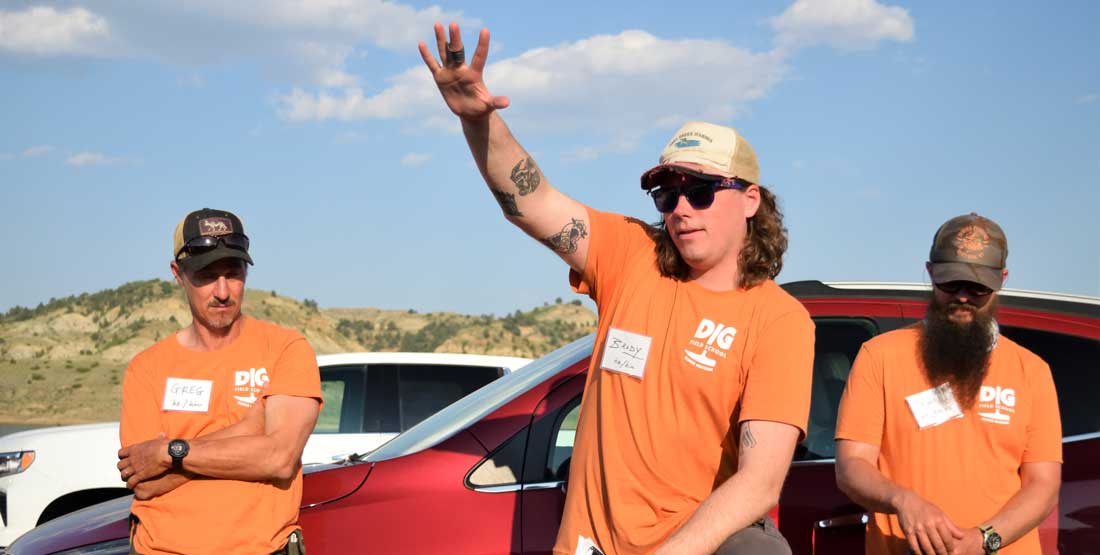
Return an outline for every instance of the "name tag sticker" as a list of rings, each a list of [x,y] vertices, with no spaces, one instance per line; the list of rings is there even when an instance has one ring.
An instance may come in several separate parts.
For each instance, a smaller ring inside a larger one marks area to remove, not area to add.
[[[650,337],[613,328],[609,328],[600,365],[602,369],[624,373],[639,378],[643,378],[651,341]]]
[[[940,425],[952,419],[962,418],[963,414],[955,398],[950,383],[945,383],[937,387],[905,397],[907,402],[921,430]]]
[[[167,411],[178,411],[203,413],[208,412],[211,392],[213,384],[212,380],[202,380],[175,378],[167,378],[164,399],[162,410]]]

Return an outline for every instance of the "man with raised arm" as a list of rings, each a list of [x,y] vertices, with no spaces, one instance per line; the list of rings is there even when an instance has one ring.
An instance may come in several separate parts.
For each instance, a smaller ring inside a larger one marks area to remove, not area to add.
[[[250,245],[239,217],[227,211],[204,209],[188,213],[175,229],[171,271],[187,297],[193,323],[137,355],[126,370],[123,386],[118,469],[122,478],[136,494],[131,509],[131,552],[145,555],[191,553],[278,554],[294,555],[305,553],[297,520],[302,490],[301,455],[320,410],[321,394],[319,372],[314,352],[301,334],[241,314]]]
[[[482,78],[490,37],[484,29],[468,65],[458,24],[450,24],[448,40],[443,25],[434,27],[438,60],[423,42],[419,50],[448,107],[457,115],[476,163],[507,219],[560,256],[569,265],[571,286],[597,301],[599,328],[580,414],[563,518],[554,551],[557,555],[790,553],[788,545],[765,514],[776,504],[795,446],[805,429],[809,409],[814,331],[806,310],[771,280],[779,273],[787,240],[774,195],[759,184],[757,161],[751,146],[732,128],[700,122],[687,122],[665,147],[658,165],[642,174],[641,187],[651,195],[663,221],[656,225],[586,207],[553,188],[532,158],[511,134],[497,110],[508,107],[508,98],[491,95]]]

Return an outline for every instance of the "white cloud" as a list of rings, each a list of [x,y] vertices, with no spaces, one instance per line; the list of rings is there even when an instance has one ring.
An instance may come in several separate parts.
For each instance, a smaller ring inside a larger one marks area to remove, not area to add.
[[[798,0],[777,17],[771,19],[771,24],[778,34],[776,40],[781,49],[785,50],[822,44],[845,50],[868,49],[885,40],[904,42],[911,40],[914,34],[914,22],[906,9],[900,7],[883,5],[875,0]]]
[[[431,156],[426,154],[414,153],[410,153],[402,157],[401,164],[405,166],[414,166],[421,165],[431,159]]]
[[[1075,103],[1080,104],[1087,104],[1096,103],[1100,102],[1100,94],[1088,94],[1086,95],[1082,95],[1075,99]]]
[[[101,52],[111,35],[111,27],[104,18],[83,8],[76,7],[65,10],[58,10],[48,6],[38,6],[19,11],[0,11],[0,50],[18,54],[40,56],[81,54],[85,55]]]
[[[30,8],[21,12],[0,12],[0,50],[20,55],[93,54],[148,58],[182,66],[188,73],[197,67],[242,60],[259,63],[268,77],[289,82],[340,88],[357,85],[357,79],[346,69],[347,60],[362,58],[366,46],[413,52],[417,41],[432,39],[432,25],[438,21],[456,21],[468,29],[476,29],[480,22],[457,11],[445,11],[437,6],[420,9],[407,4],[385,0],[241,0],[226,2],[222,0],[120,0],[95,3],[96,14],[82,8],[60,10],[50,7]]]
[[[47,154],[55,150],[54,146],[48,145],[36,145],[38,146],[33,146],[26,149],[22,152],[22,157],[34,157],[42,155]]]
[[[123,158],[109,157],[100,153],[88,152],[81,152],[70,157],[66,160],[66,164],[73,166],[94,166],[116,164],[128,162],[130,160]]]
[[[747,102],[762,97],[783,77],[786,68],[782,57],[771,53],[754,53],[720,40],[658,38],[644,31],[630,30],[614,35],[600,35],[574,42],[532,50],[488,65],[484,73],[491,92],[509,96],[513,103],[506,116],[527,132],[584,130],[591,141],[566,157],[573,160],[592,159],[610,151],[631,151],[642,135],[654,129],[673,127],[690,118],[728,122]],[[453,127],[455,119],[449,115],[428,70],[420,64],[388,79],[388,87],[372,95],[355,86],[339,92],[294,89],[277,100],[280,116],[291,121],[330,120],[352,121],[407,118],[426,128]]]

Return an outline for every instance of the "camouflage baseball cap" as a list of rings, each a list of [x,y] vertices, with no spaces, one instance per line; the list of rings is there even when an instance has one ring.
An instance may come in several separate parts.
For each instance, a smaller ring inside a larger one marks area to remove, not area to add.
[[[994,290],[1000,290],[1003,282],[1002,276],[1008,256],[1007,239],[999,225],[991,220],[975,213],[952,218],[939,227],[934,237],[929,257],[932,279],[936,284],[954,281],[966,281],[975,282]]]
[[[244,232],[243,224],[237,216],[227,211],[205,208],[186,214],[175,228],[174,236],[173,257],[182,269],[189,271],[203,268],[218,260],[225,258],[235,258],[243,260],[249,264],[254,264],[248,252],[249,241]]]

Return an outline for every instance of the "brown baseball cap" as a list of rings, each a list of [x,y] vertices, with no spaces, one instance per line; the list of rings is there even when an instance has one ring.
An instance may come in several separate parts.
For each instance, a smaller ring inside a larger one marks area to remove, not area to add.
[[[1002,278],[1008,255],[1007,238],[998,223],[974,213],[952,218],[939,227],[934,237],[929,257],[932,279],[936,284],[954,281],[966,281],[975,282],[994,290],[1000,290],[1003,282]]]
[[[691,121],[683,125],[671,138],[662,152],[658,165],[645,172],[641,177],[642,188],[647,189],[647,178],[655,172],[672,167],[684,172],[702,177],[727,178],[737,178],[755,184],[759,184],[759,165],[753,148],[734,128],[698,121]]]
[[[174,236],[173,257],[182,269],[189,271],[203,268],[218,260],[226,258],[235,258],[243,260],[249,264],[254,264],[248,252],[249,241],[244,232],[244,225],[237,216],[230,212],[222,210],[203,208],[186,215],[175,228]]]

